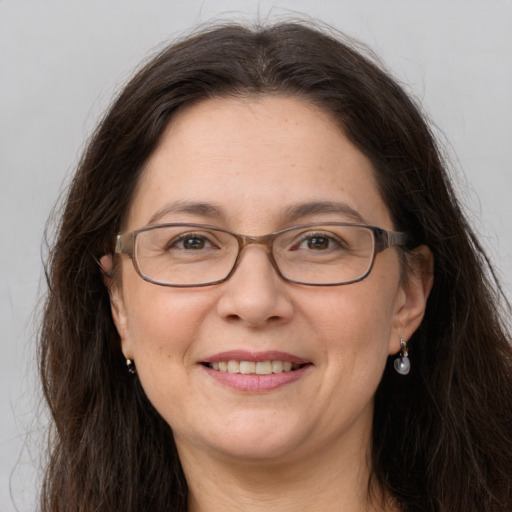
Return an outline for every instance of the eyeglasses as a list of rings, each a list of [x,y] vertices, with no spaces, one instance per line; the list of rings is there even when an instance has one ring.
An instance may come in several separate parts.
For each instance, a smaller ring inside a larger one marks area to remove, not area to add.
[[[242,235],[217,227],[199,224],[181,223],[150,225],[116,237],[115,252],[128,255],[132,258],[135,269],[142,279],[161,286],[182,287],[197,287],[218,284],[228,279],[234,272],[240,260],[242,249],[251,244],[267,245],[270,262],[280,276],[288,282],[313,286],[332,286],[353,283],[362,280],[368,276],[372,268],[376,254],[392,246],[404,246],[408,237],[403,233],[383,230],[377,227],[352,223],[326,222],[291,227],[264,236],[250,236]]]

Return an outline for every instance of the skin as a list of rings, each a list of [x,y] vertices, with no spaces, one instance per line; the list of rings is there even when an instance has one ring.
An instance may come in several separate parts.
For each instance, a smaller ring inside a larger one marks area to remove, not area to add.
[[[157,286],[139,278],[129,257],[120,258],[121,279],[112,285],[112,309],[125,357],[135,361],[139,378],[149,399],[173,430],[189,488],[190,510],[387,510],[393,507],[368,498],[369,458],[374,393],[381,378],[388,355],[400,352],[400,336],[408,340],[422,319],[431,282],[425,265],[415,264],[404,284],[397,248],[390,248],[378,254],[370,276],[359,283],[325,288],[305,286],[284,282],[271,266],[264,246],[251,245],[245,249],[239,266],[229,281],[209,287],[182,289]],[[212,224],[243,234],[262,235],[296,224],[324,221],[355,221],[354,217],[345,213],[317,213],[286,221],[283,216],[289,206],[316,201],[343,202],[358,214],[363,222],[390,230],[394,228],[387,208],[378,192],[371,163],[346,137],[328,115],[301,99],[274,96],[253,98],[209,100],[187,107],[176,114],[146,165],[123,227],[125,232],[156,222],[192,222]],[[297,381],[267,392],[242,392],[218,383],[200,363],[214,354],[231,350],[261,351],[278,350],[293,354],[312,363]],[[222,211],[213,217],[205,212],[163,212],[175,200],[212,203]],[[414,261],[429,261],[428,249],[417,250],[425,257]]]

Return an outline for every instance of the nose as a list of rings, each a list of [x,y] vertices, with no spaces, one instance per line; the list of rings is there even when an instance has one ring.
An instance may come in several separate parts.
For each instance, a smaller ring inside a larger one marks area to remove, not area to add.
[[[245,247],[241,255],[239,263],[233,275],[223,284],[224,292],[218,303],[218,314],[226,320],[240,322],[254,328],[265,326],[270,323],[274,324],[285,323],[292,317],[294,308],[289,295],[289,285],[282,280],[271,264],[266,247],[251,245]]]

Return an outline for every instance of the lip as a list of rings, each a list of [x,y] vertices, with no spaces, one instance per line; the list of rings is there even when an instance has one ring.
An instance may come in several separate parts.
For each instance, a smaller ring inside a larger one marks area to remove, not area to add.
[[[242,392],[261,393],[272,391],[297,381],[303,377],[308,371],[312,365],[308,363],[297,370],[267,375],[260,375],[250,374],[248,375],[231,373],[215,370],[202,364],[202,368],[205,372],[219,383],[223,385]],[[252,361],[260,361],[253,359],[248,359]],[[220,359],[221,362],[226,359]]]
[[[204,359],[201,363],[211,363],[231,360],[256,362],[271,361],[287,361],[299,365],[306,364],[310,362],[294,355],[285,352],[277,351],[271,351],[255,352],[240,350],[232,350],[234,351],[229,351],[218,353]]]
[[[217,353],[204,359],[200,363],[203,370],[216,381],[221,384],[241,392],[260,393],[271,391],[292,383],[302,378],[313,364],[309,361],[289,353],[280,351],[261,351],[257,352],[244,350],[232,350]],[[256,362],[271,361],[285,361],[290,362],[295,365],[304,365],[297,369],[292,371],[265,375],[245,374],[233,374],[212,369],[207,364],[231,360]]]

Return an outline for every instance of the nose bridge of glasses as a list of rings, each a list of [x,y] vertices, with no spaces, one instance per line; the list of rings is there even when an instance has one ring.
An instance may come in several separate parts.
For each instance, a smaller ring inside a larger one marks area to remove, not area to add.
[[[273,240],[275,236],[274,234],[269,234],[267,235],[256,236],[244,235],[237,235],[238,242],[240,251],[249,245],[265,245],[269,250],[271,249]]]
[[[239,247],[238,255],[235,267],[237,267],[240,263],[244,249],[250,245],[258,245],[266,247],[267,256],[269,259],[272,266],[279,272],[278,268],[272,253],[272,245],[276,234],[270,234],[266,235],[257,236],[243,235],[235,235],[237,239]]]

